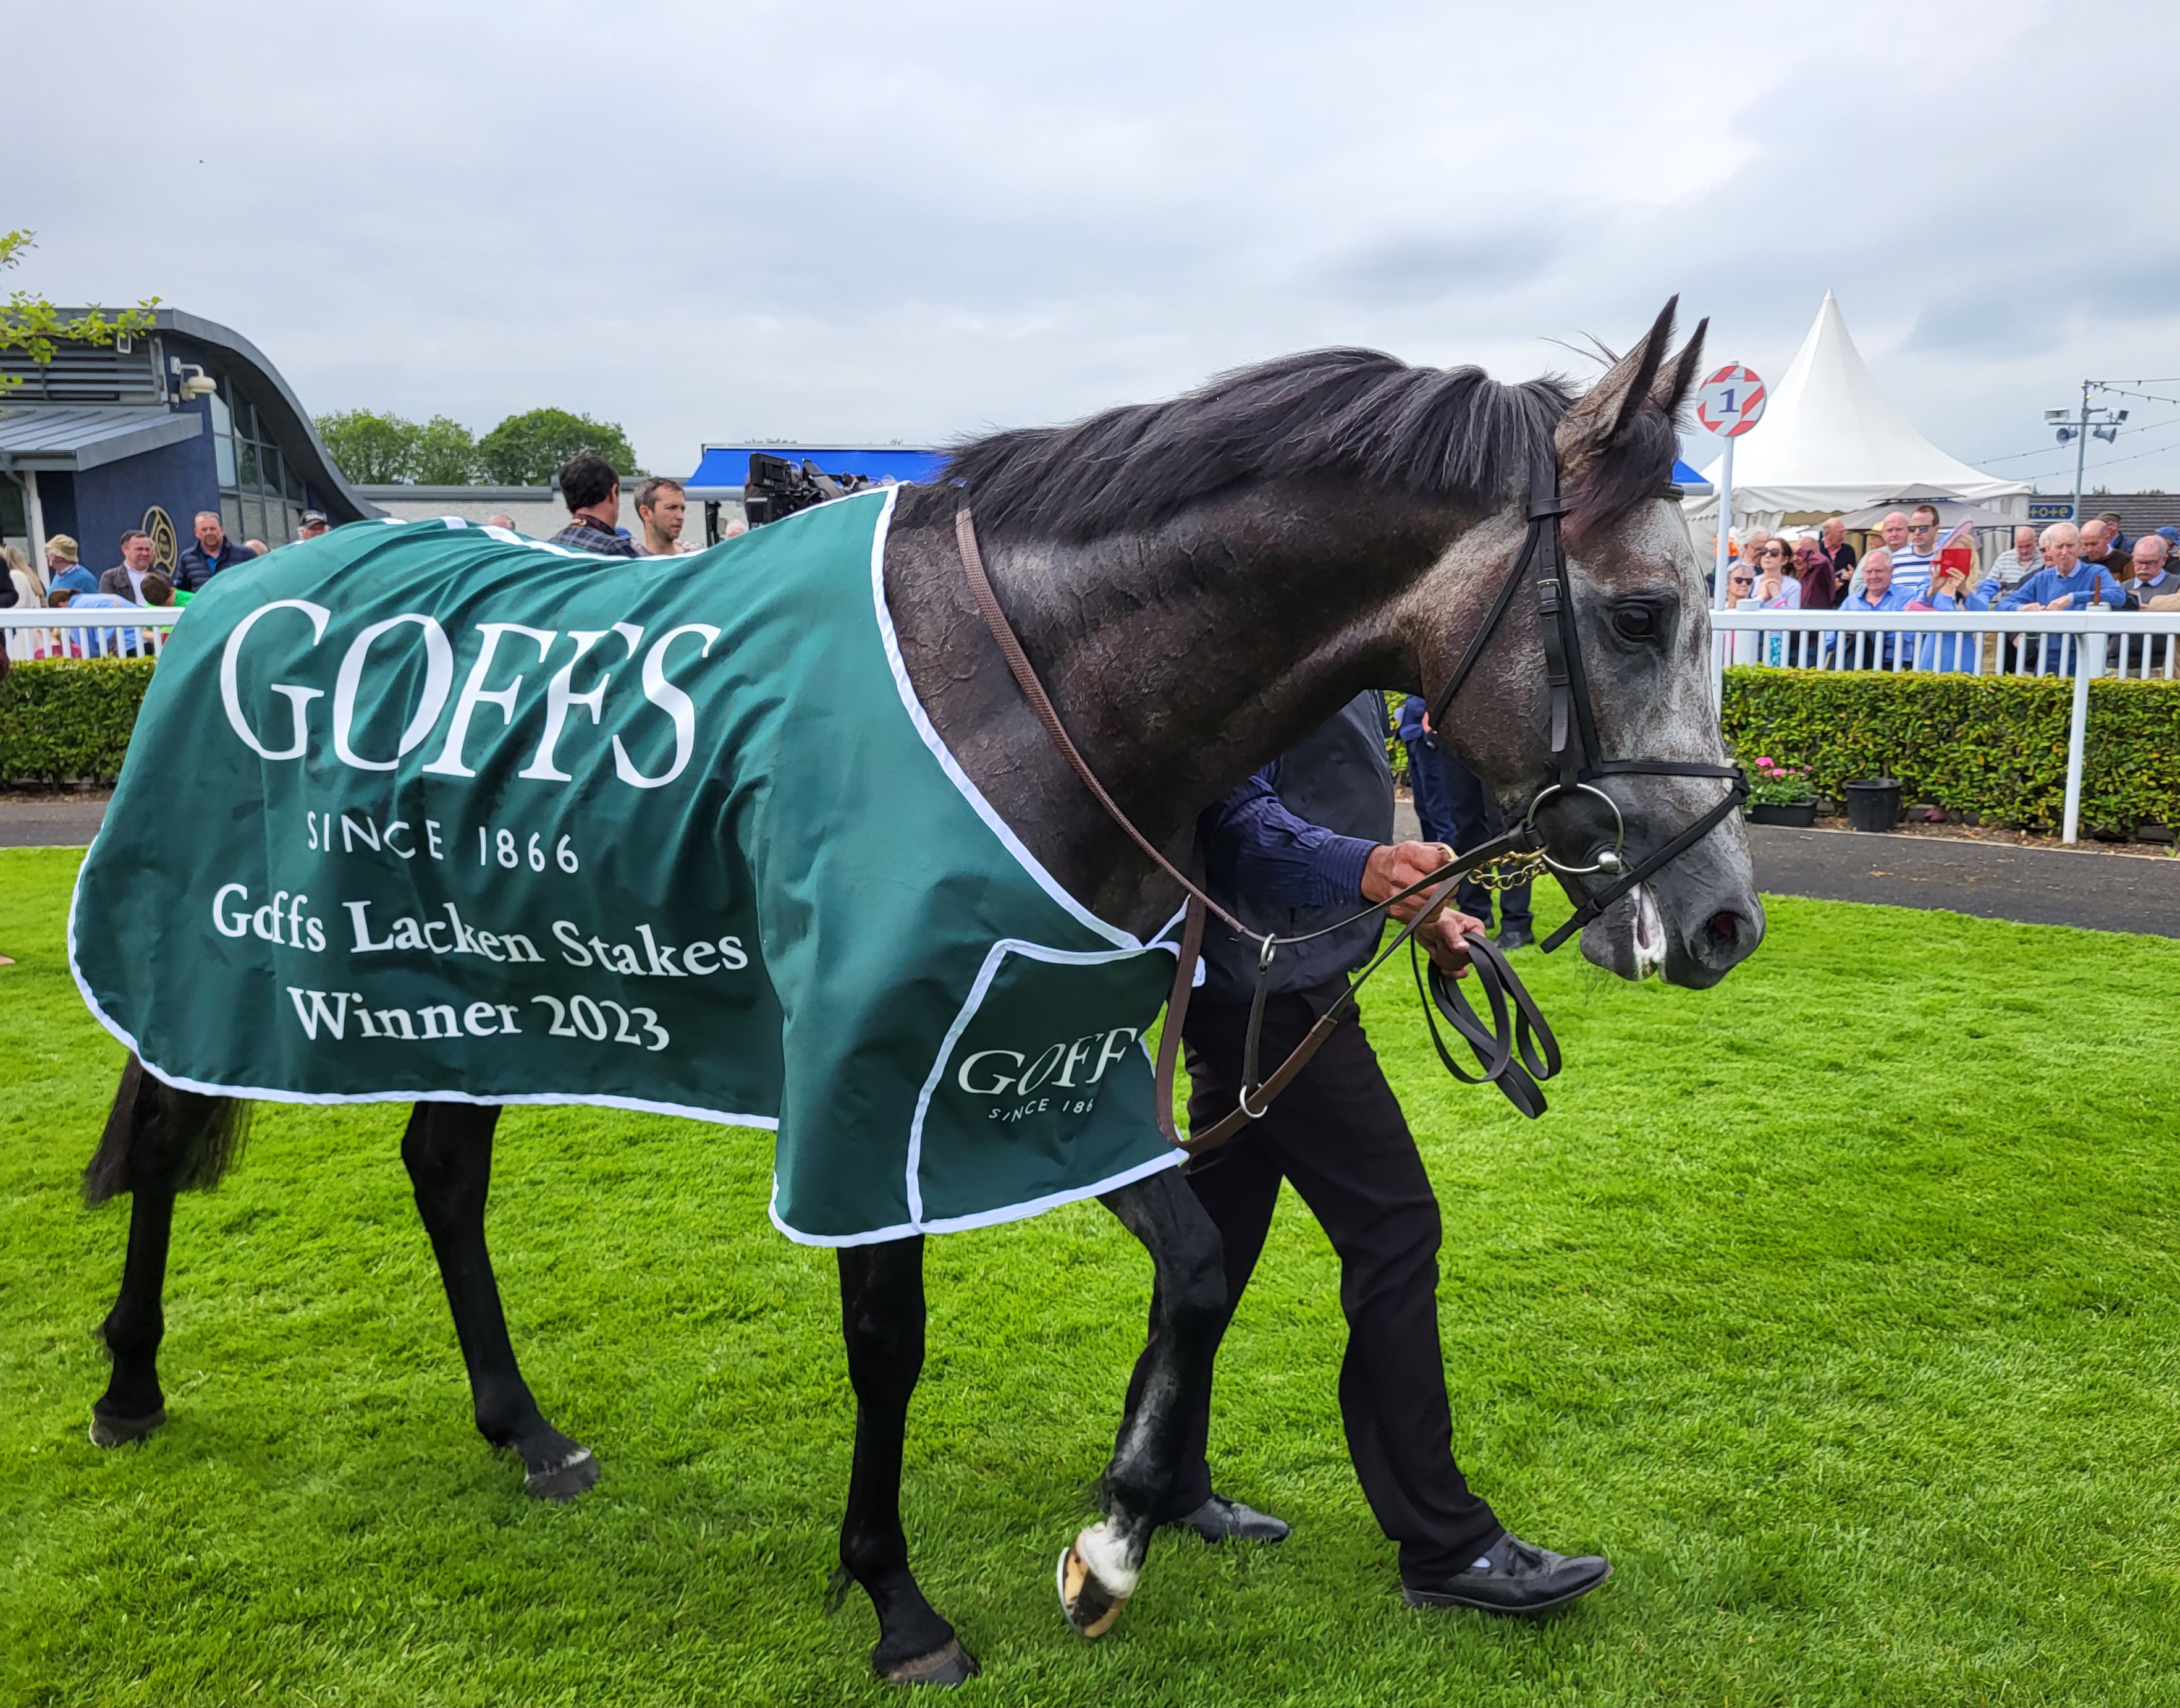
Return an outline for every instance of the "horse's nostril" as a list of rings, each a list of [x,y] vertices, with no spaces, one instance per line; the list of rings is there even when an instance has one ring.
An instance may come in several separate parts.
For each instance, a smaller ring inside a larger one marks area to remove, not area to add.
[[[1738,939],[1739,923],[1737,915],[1731,911],[1722,910],[1714,915],[1709,922],[1708,928],[1712,935],[1724,945],[1731,945]]]

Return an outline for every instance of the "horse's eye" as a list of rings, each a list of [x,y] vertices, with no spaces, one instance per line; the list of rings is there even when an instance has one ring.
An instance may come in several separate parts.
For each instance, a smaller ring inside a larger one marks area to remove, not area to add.
[[[1630,640],[1648,640],[1655,634],[1654,613],[1647,606],[1630,605],[1619,608],[1614,612],[1612,619],[1615,628],[1621,636]]]

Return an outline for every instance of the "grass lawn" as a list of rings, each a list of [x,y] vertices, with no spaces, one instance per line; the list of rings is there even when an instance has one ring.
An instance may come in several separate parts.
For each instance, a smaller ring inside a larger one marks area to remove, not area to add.
[[[1368,1020],[1419,1134],[1446,1214],[1441,1309],[1459,1457],[1507,1522],[1540,1543],[1611,1556],[1616,1579],[1568,1614],[1537,1626],[1410,1612],[1345,1457],[1334,1391],[1343,1336],[1329,1250],[1291,1194],[1223,1360],[1213,1446],[1220,1485],[1296,1523],[1285,1547],[1228,1551],[1162,1539],[1139,1596],[1110,1638],[1084,1645],[1056,1610],[1052,1561],[1086,1515],[1142,1327],[1148,1263],[1095,1205],[932,1244],[932,1355],[911,1422],[906,1512],[923,1586],[986,1666],[969,1698],[1005,1703],[2146,1703],[2180,1699],[2180,1540],[2173,1017],[2180,1012],[2180,943],[1855,906],[1778,900],[1760,956],[1712,994],[1618,985],[1564,955],[1522,959],[1570,1061],[1540,1123],[1440,1076],[1407,989],[1388,980]],[[178,1214],[162,1372],[172,1421],[144,1446],[101,1453],[83,1435],[103,1365],[93,1332],[118,1280],[126,1204],[86,1213],[76,1193],[120,1061],[74,994],[60,945],[73,852],[0,851],[0,1703],[649,1704],[873,1701],[867,1602],[823,1616],[851,1437],[832,1260],[769,1230],[766,1137],[608,1111],[510,1110],[502,1121],[491,1231],[517,1344],[547,1413],[601,1454],[603,1481],[571,1508],[540,1507],[473,1431],[453,1334],[398,1158],[399,1113],[266,1108],[239,1171]]]

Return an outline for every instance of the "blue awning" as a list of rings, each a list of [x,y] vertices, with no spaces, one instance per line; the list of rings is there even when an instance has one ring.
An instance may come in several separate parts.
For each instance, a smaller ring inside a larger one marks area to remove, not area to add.
[[[773,445],[738,446],[705,445],[697,468],[685,484],[693,488],[739,488],[746,484],[751,454],[754,451],[798,464],[806,458],[829,475],[856,474],[875,480],[889,478],[906,483],[928,480],[945,460],[943,453],[929,448]]]
[[[931,479],[944,461],[944,453],[930,448],[773,445],[740,446],[705,445],[698,466],[685,484],[695,488],[740,488],[746,481],[749,455],[754,451],[798,463],[807,458],[829,475],[856,474],[873,479],[889,478],[906,483]],[[1672,477],[1675,482],[1693,491],[1709,491],[1709,482],[1696,470],[1676,459]]]

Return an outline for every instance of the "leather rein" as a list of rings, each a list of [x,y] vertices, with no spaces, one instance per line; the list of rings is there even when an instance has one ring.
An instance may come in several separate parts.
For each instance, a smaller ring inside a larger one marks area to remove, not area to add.
[[[1534,571],[1542,616],[1551,708],[1552,776],[1516,826],[1448,862],[1424,879],[1324,928],[1285,937],[1252,930],[1164,856],[1127,818],[1077,750],[1005,615],[985,569],[968,504],[955,510],[955,540],[972,596],[1019,688],[1054,747],[1105,813],[1188,898],[1157,1061],[1154,1098],[1160,1129],[1170,1143],[1193,1154],[1225,1143],[1263,1113],[1328,1039],[1368,979],[1403,945],[1407,945],[1434,1047],[1448,1072],[1468,1083],[1496,1083],[1522,1113],[1535,1119],[1547,1106],[1537,1082],[1554,1077],[1563,1065],[1557,1042],[1529,993],[1500,950],[1478,931],[1467,933],[1465,944],[1492,1017],[1489,1025],[1473,1010],[1456,980],[1433,962],[1426,978],[1414,936],[1449,901],[1462,879],[1499,866],[1546,864],[1563,877],[1611,873],[1613,882],[1582,895],[1574,915],[1541,945],[1550,953],[1645,879],[1697,844],[1746,797],[1747,780],[1738,768],[1660,761],[1605,761],[1599,755],[1574,618],[1563,578],[1561,518],[1570,506],[1557,495],[1557,467],[1545,458],[1532,471],[1527,538],[1484,620],[1431,711],[1437,728],[1524,581]],[[1174,1075],[1208,913],[1259,945],[1259,969],[1246,1036],[1242,1085],[1236,1107],[1209,1128],[1182,1138],[1172,1117]],[[1267,1079],[1259,1079],[1258,1043],[1275,951],[1321,937],[1427,891],[1426,901]],[[1625,820],[1599,780],[1628,774],[1728,778],[1733,785],[1723,802],[1631,869],[1624,869]],[[1554,860],[1535,823],[1539,808],[1556,793],[1590,793],[1613,810],[1614,841],[1579,867]],[[1437,1027],[1441,1015],[1474,1055],[1479,1072],[1468,1072],[1449,1050]]]

